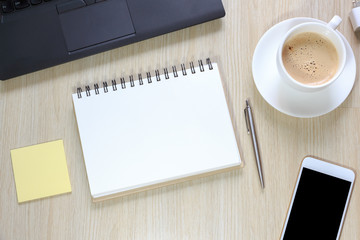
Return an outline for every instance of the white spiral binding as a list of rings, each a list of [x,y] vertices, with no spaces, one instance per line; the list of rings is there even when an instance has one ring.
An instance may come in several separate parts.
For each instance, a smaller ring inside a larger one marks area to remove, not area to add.
[[[148,84],[152,84],[153,80],[150,72],[146,72],[146,77]],[[117,82],[114,78],[111,82],[112,87],[113,91],[117,91],[118,90],[117,86]],[[161,81],[160,74],[160,72],[157,68],[155,71],[155,80],[157,81]],[[109,91],[108,86],[108,84],[105,80],[103,83],[103,93],[107,93]],[[182,64],[181,65],[181,72],[183,76],[187,75],[186,67],[184,63]],[[89,85],[85,85],[85,92],[87,97],[91,96],[90,91],[91,89]],[[202,73],[205,69],[202,60],[198,60],[199,69]],[[122,77],[120,79],[121,88],[124,89],[126,88],[126,84],[125,79],[126,78]],[[212,70],[213,68],[210,58],[206,58],[206,63],[208,66],[209,70]],[[95,93],[96,95],[101,94],[99,90],[99,85],[95,82],[94,87]],[[195,74],[196,73],[195,69],[194,64],[193,62],[190,62],[190,66],[191,74]],[[77,87],[77,94],[78,98],[82,98],[82,92],[83,92],[81,87]],[[169,79],[169,72],[167,68],[164,68],[163,71],[165,78],[165,79]],[[134,87],[135,85],[133,75],[129,76],[130,83],[130,87]],[[141,74],[139,72],[138,76],[139,86],[143,85],[143,79]],[[177,74],[176,66],[172,66],[173,74],[174,78],[178,77],[178,72]]]

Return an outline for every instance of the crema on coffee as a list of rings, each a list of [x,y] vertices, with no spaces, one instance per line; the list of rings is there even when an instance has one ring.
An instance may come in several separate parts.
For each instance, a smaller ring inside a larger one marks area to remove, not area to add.
[[[339,57],[336,49],[332,42],[322,35],[312,32],[303,32],[290,37],[283,46],[282,53],[282,61],[287,72],[298,82],[309,85],[321,85],[331,80],[338,70],[339,64]]]

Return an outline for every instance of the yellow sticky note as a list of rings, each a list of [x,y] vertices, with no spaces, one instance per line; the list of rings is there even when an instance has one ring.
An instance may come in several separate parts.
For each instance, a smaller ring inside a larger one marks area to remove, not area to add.
[[[65,193],[71,192],[71,188],[67,165],[64,148],[62,139],[50,142],[26,147],[11,150],[11,155],[18,200],[19,203],[32,200]]]

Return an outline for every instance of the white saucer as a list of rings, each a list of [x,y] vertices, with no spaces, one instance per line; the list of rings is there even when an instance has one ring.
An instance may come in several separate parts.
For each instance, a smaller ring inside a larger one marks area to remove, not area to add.
[[[276,58],[276,54],[282,37],[289,29],[298,24],[306,22],[323,22],[319,20],[311,18],[292,18],[279,23],[268,30],[262,37],[258,43],[253,56],[252,67],[252,71],[256,87],[265,100],[273,107],[281,112],[291,116],[298,117],[307,118],[319,116],[327,113],[338,107],[347,97],[351,91],[355,81],[356,71],[356,64],[354,54],[348,42],[340,32],[345,44],[347,57],[345,67],[339,78],[328,87],[318,92],[303,92],[293,88],[282,79],[277,71]]]

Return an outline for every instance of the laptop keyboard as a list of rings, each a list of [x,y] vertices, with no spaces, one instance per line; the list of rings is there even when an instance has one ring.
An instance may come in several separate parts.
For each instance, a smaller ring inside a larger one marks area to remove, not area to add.
[[[0,0],[1,8],[2,13],[11,13],[16,11],[28,8],[31,6],[39,5],[40,4],[44,2],[48,2],[52,0]]]
[[[34,6],[40,5],[44,3],[52,1],[53,0],[0,0],[0,11],[5,14],[12,13],[20,10],[27,9]],[[69,0],[67,1],[58,1],[59,3],[57,6],[58,12],[61,13],[73,9],[90,5],[95,3],[105,1],[103,0]]]

